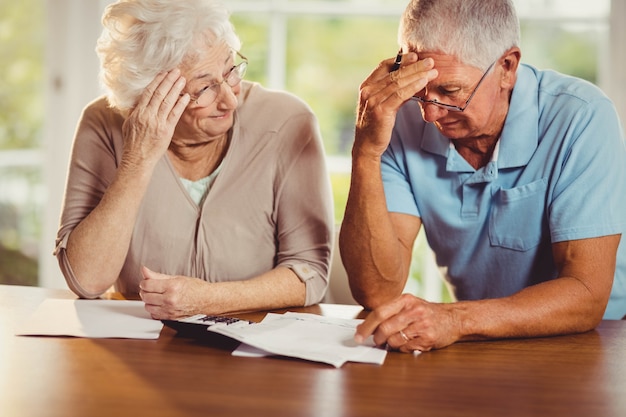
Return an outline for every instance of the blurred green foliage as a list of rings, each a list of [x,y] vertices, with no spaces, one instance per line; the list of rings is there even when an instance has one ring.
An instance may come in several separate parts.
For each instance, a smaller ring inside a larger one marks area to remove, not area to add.
[[[397,18],[351,17],[297,16],[289,19],[287,24],[286,69],[286,89],[305,100],[312,108],[319,120],[326,151],[330,154],[348,156],[351,148],[359,85],[381,60],[395,56],[397,49]],[[267,65],[269,30],[269,17],[245,15],[241,13],[233,16],[233,23],[243,43],[242,49],[250,60],[250,72],[245,76],[250,80],[267,83],[266,71]]]
[[[266,17],[251,18],[241,17],[234,15],[231,19],[238,35],[242,42],[241,52],[248,58],[249,63],[246,75],[246,79],[258,82],[264,85],[267,85],[267,76],[269,49],[269,40],[268,21]]]
[[[0,149],[8,149],[31,148],[39,146],[44,113],[43,108],[44,96],[43,92],[44,52],[44,8],[41,0],[0,0]]]
[[[599,54],[599,45],[603,42],[601,33],[592,26],[581,24],[564,24],[556,26],[542,22],[523,22],[521,26],[522,34],[522,61],[542,69],[551,69],[585,79],[593,83],[597,82]]]
[[[18,1],[0,0],[0,150],[38,148],[41,143],[42,129],[44,117],[43,103],[44,43],[44,5],[42,0],[24,0]],[[23,190],[36,188],[41,182],[41,167],[33,167],[0,169],[0,283],[27,285],[37,285],[38,275],[38,265],[36,256],[37,242],[40,231],[42,207],[32,204],[23,204]],[[8,194],[10,189],[15,190],[16,183],[21,190],[19,200]]]
[[[343,218],[347,201],[350,182],[350,174],[346,173],[331,173],[330,176],[333,193],[334,203],[334,211],[336,223],[340,223]]]
[[[308,101],[320,120],[323,135],[327,152],[331,154],[349,155],[351,148],[359,86],[362,82],[381,60],[395,56],[397,49],[397,18],[354,17],[346,18],[296,17],[290,20],[288,28],[288,55],[287,89]]]

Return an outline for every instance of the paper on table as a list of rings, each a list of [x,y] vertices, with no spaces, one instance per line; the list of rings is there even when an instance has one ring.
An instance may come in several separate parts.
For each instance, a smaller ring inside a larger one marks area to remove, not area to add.
[[[93,338],[120,338],[143,339],[157,339],[163,326],[162,322],[152,319],[141,301],[121,300],[97,300],[45,299],[16,334],[21,335],[70,336]]]
[[[289,313],[282,314],[269,313],[262,322],[254,325],[240,326],[215,325],[208,328],[208,331],[219,333],[240,341],[244,344],[232,353],[238,356],[259,356],[264,354],[282,355],[331,364],[336,367],[341,367],[346,361],[378,364],[382,364],[386,356],[386,350],[377,348],[371,339],[366,344],[360,345],[353,341],[356,326],[363,320],[355,319],[342,319],[303,313]]]

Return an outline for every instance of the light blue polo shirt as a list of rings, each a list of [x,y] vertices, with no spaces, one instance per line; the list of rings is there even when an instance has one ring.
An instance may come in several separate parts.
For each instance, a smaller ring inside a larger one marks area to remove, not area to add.
[[[447,277],[458,300],[472,300],[508,296],[528,286],[555,278],[558,272],[552,257],[551,242],[581,239],[621,233],[615,280],[605,319],[621,319],[626,313],[626,149],[622,130],[613,104],[599,89],[590,83],[551,71],[540,71],[527,65],[521,65],[498,150],[490,163],[477,171],[468,164],[434,125],[424,122],[417,102],[408,102],[399,110],[390,145],[383,157],[382,173],[389,212],[404,213],[421,217],[428,241],[440,266],[447,267]]]

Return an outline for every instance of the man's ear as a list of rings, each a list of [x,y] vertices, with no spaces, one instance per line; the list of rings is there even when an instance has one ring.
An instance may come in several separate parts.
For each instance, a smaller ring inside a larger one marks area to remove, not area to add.
[[[502,70],[501,83],[501,87],[509,90],[513,88],[515,84],[516,78],[516,72],[520,62],[521,56],[521,50],[517,47],[512,47],[506,52],[501,57],[498,62],[503,71]]]

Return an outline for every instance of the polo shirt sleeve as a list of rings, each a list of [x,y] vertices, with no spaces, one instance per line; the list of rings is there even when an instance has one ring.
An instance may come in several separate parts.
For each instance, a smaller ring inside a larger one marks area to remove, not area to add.
[[[556,177],[550,201],[549,212],[551,238],[553,242],[589,238],[622,233],[626,227],[626,150],[621,126],[614,108],[609,100],[603,97],[589,101],[575,113],[570,123],[560,125],[564,135],[569,136],[567,149],[561,151],[564,156],[561,165],[556,167],[554,173]]]
[[[381,160],[381,173],[384,185],[387,207],[388,211],[412,215],[419,217],[420,215],[409,179],[409,175],[407,171],[406,156],[398,129],[394,128],[391,141]]]

